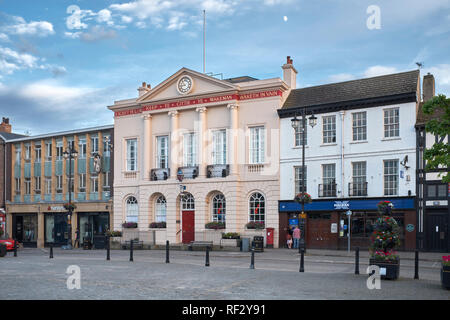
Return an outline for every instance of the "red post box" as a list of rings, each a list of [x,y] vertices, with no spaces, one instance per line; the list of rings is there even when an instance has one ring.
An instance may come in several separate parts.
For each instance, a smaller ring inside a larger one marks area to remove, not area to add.
[[[266,247],[271,248],[273,248],[274,240],[274,228],[266,228]]]

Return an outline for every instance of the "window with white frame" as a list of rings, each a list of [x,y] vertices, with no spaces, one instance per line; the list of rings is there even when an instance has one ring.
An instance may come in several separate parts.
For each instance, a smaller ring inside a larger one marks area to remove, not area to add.
[[[215,222],[220,222],[225,223],[226,217],[226,200],[223,194],[220,193],[215,195],[212,200],[212,221]]]
[[[97,193],[99,190],[98,180],[98,176],[94,176],[92,177],[91,178],[91,193]]]
[[[367,140],[367,114],[364,110],[364,112],[360,112],[352,113],[352,119],[353,137],[353,141],[362,141]]]
[[[31,145],[27,144],[26,146],[25,144],[25,160],[28,161],[31,159]]]
[[[45,151],[46,157],[46,161],[51,161],[52,155],[52,143],[50,142],[46,142],[46,147]]]
[[[62,175],[56,175],[56,192],[58,193],[62,193],[63,177]]]
[[[254,222],[264,222],[265,220],[265,199],[263,195],[257,192],[251,195],[249,201],[249,221]]]
[[[34,177],[35,181],[35,192],[36,194],[40,194],[41,192],[41,178],[40,176],[36,176]]]
[[[109,181],[109,172],[104,172],[103,175],[103,189],[108,189],[110,188]]]
[[[86,191],[86,174],[84,173],[80,173],[78,177],[79,177],[79,192],[81,192],[82,193]]]
[[[323,181],[322,190],[322,194],[319,196],[328,197],[336,196],[336,187],[335,168],[335,164],[323,164],[322,167],[322,183]]]
[[[393,108],[389,109],[385,109],[384,112],[384,137],[386,138],[395,137],[399,137],[399,108]]]
[[[265,160],[265,126],[260,126],[256,127],[250,127],[250,143],[249,156],[250,164],[263,164]]]
[[[91,154],[98,153],[99,149],[98,138],[97,136],[93,136],[95,137],[91,137]]]
[[[182,210],[195,210],[195,201],[193,196],[191,196],[193,195],[189,193],[182,196],[181,201]]]
[[[15,162],[18,164],[22,163],[21,162],[21,147],[18,145],[16,145],[15,148]]]
[[[138,203],[137,199],[133,196],[131,196],[127,198],[126,203],[126,222],[138,222],[138,216],[139,212]]]
[[[167,206],[166,198],[165,197],[161,195],[156,199],[155,208],[155,222],[166,222]]]
[[[25,178],[25,194],[27,195],[31,194],[31,178]]]
[[[86,157],[87,148],[86,145],[86,138],[84,137],[80,137],[79,140],[79,158],[81,159],[85,159]]]
[[[168,168],[168,163],[169,159],[168,154],[168,137],[167,135],[165,136],[160,136],[156,137],[157,143],[156,164],[157,168]]]
[[[56,156],[57,160],[62,160],[63,156],[63,142],[61,141],[57,141],[56,146]]]
[[[304,187],[304,192],[307,192],[307,178],[306,180],[307,174],[307,168],[305,165],[305,174],[303,177],[303,167],[301,166],[299,167],[295,167],[295,194],[297,194],[303,192],[303,185]]]
[[[352,194],[350,195],[355,196],[366,196],[367,194],[367,186],[366,167],[366,163],[365,161],[361,161],[359,162],[352,162],[352,186],[350,190]]]
[[[39,144],[40,145],[35,145],[34,149],[35,151],[35,162],[40,163],[41,161],[41,145]]]
[[[223,165],[227,163],[227,154],[226,150],[227,146],[226,132],[225,128],[220,130],[216,130],[212,131],[212,164],[215,165]]]
[[[304,145],[303,144],[303,137],[304,135],[305,143],[305,147],[307,144],[307,125],[303,126],[303,121],[304,120],[300,119],[298,127],[294,128],[295,140],[295,145],[296,147]]]
[[[126,162],[126,170],[129,171],[137,171],[137,139],[127,139],[126,142],[127,147]]]
[[[195,133],[191,132],[192,133],[185,133],[183,136],[184,145],[183,149],[184,161],[184,166],[190,167],[198,165],[197,164],[197,136]]]
[[[19,178],[15,178],[15,190],[16,194],[20,194],[21,190],[21,179]]]
[[[384,195],[398,195],[398,187],[399,171],[398,160],[384,160]]]
[[[52,179],[50,177],[46,177],[45,180],[45,193],[47,194],[51,194],[52,192]]]
[[[323,119],[323,142],[324,144],[329,143],[335,143],[336,141],[336,118],[335,114],[330,116],[325,116],[321,119]]]

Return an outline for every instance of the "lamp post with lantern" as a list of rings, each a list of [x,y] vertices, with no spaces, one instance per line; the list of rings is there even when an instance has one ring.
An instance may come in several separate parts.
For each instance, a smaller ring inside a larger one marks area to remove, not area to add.
[[[67,246],[63,247],[63,249],[68,249],[68,250],[72,249],[72,210],[73,212],[72,197],[73,186],[72,177],[72,159],[76,158],[78,154],[78,152],[74,149],[73,144],[69,144],[69,149],[63,152],[63,155],[64,159],[69,160],[69,179],[68,188],[69,193],[68,212],[67,220],[68,228],[68,241]]]
[[[305,137],[306,131],[306,106],[302,108],[301,119],[298,119],[296,113],[293,119],[291,119],[291,123],[292,127],[295,131],[300,130],[302,137],[302,189],[301,191],[304,196],[306,190],[306,181],[305,176],[306,172],[305,165],[305,147],[306,141]],[[299,219],[299,227],[301,231],[301,234],[299,246],[299,253],[302,249],[306,252],[305,238],[305,234],[306,228],[305,221],[306,215],[304,212],[304,207],[305,201],[303,196],[301,201],[302,209],[301,215]],[[312,129],[317,123],[317,116],[316,118],[313,113],[308,119],[310,125]]]

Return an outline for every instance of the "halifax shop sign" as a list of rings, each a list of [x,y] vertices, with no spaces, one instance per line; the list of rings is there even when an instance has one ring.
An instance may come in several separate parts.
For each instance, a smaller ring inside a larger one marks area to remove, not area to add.
[[[394,206],[394,210],[411,210],[415,208],[414,197],[409,197],[405,198],[381,198],[361,199],[339,200],[334,200],[314,201],[311,203],[305,204],[305,212],[318,211],[326,211],[349,210],[357,211],[358,210],[377,210],[377,204],[381,201],[388,201],[392,202]],[[291,200],[287,201],[279,201],[279,212],[297,212],[301,211],[301,204]]]

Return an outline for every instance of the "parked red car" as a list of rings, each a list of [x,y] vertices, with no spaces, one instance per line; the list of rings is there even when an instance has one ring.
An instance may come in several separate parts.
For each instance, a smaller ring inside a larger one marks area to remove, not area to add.
[[[13,251],[14,249],[14,242],[15,240],[9,237],[5,236],[1,238],[0,239],[0,244],[2,244],[6,245],[7,252],[8,251]],[[17,248],[18,246],[19,245],[17,241]]]

